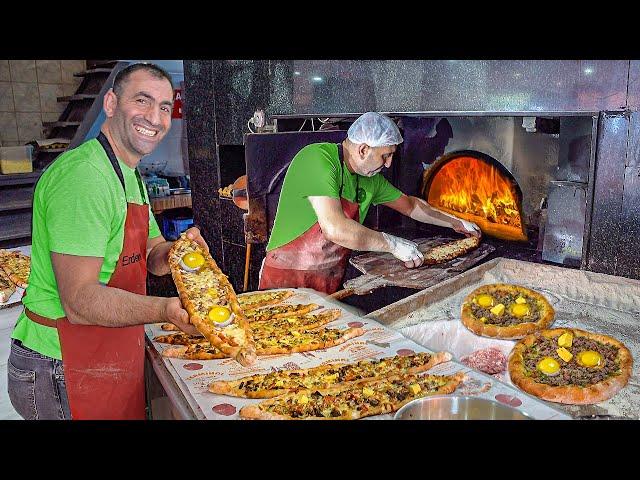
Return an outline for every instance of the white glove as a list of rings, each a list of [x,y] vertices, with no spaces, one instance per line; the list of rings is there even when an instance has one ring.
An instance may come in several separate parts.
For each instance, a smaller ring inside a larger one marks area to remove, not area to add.
[[[424,256],[419,250],[417,244],[409,240],[382,232],[382,234],[388,245],[391,253],[397,258],[405,263],[407,267],[411,268],[411,264],[416,267],[421,265],[424,260]]]
[[[479,227],[475,223],[467,221],[462,219],[458,219],[461,225],[457,227],[454,227],[454,230],[460,233],[466,234],[478,237],[482,236],[481,235],[481,231]]]

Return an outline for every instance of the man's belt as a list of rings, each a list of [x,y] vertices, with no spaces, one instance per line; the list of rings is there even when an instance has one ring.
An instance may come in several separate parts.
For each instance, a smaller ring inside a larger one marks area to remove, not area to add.
[[[28,318],[34,322],[48,327],[57,328],[57,321],[40,315],[35,313],[31,311],[25,307],[24,313]]]

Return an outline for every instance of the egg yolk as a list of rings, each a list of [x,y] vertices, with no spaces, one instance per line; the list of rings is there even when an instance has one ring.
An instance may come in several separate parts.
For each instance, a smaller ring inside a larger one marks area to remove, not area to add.
[[[511,311],[514,316],[521,317],[525,316],[529,314],[529,309],[528,305],[524,304],[514,304],[511,309]]]
[[[547,375],[554,375],[558,373],[560,368],[559,362],[554,359],[550,357],[546,357],[538,362],[537,367],[541,372]]]
[[[482,307],[486,308],[492,306],[494,303],[494,298],[489,295],[479,295],[477,298],[477,303]]]
[[[583,366],[590,367],[597,367],[601,365],[603,360],[601,354],[595,351],[589,350],[579,353],[577,357],[578,363]]]
[[[187,267],[192,268],[197,268],[203,265],[205,261],[204,257],[200,253],[196,252],[191,252],[183,256],[182,261]]]
[[[220,306],[216,306],[210,310],[208,315],[209,319],[216,323],[222,323],[226,321],[231,316],[231,312],[228,308]]]

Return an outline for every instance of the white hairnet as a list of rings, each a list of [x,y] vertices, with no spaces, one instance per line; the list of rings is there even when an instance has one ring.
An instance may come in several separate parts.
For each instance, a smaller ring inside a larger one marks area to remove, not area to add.
[[[349,128],[347,134],[350,141],[356,144],[366,144],[372,147],[377,147],[395,145],[402,143],[403,139],[398,128],[390,118],[382,114],[375,112],[368,112],[358,117],[355,121]]]

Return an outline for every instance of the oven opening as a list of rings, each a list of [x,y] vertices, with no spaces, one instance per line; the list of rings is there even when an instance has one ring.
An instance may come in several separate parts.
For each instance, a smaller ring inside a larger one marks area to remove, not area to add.
[[[522,192],[512,174],[496,160],[482,152],[463,151],[449,154],[443,157],[425,171],[422,190],[423,196],[431,206],[477,224],[485,235],[489,235],[503,240],[528,241],[527,234],[523,224],[522,205]]]

